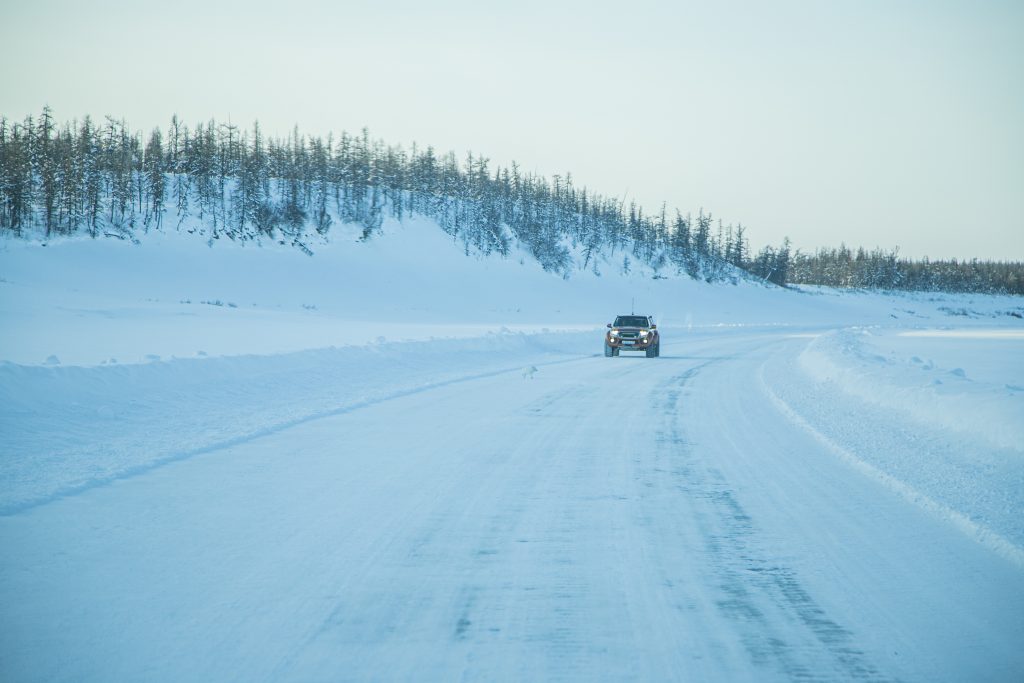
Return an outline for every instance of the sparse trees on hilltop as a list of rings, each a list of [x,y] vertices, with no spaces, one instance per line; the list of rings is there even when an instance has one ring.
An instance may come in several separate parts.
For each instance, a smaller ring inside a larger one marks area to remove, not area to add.
[[[58,127],[48,106],[38,117],[15,123],[0,117],[0,230],[22,235],[33,229],[48,236],[78,233],[130,236],[136,229],[160,228],[169,214],[177,225],[197,225],[213,239],[253,240],[274,239],[306,249],[307,235],[326,235],[336,220],[362,226],[362,239],[373,239],[386,216],[427,215],[469,252],[507,255],[516,243],[533,255],[545,269],[567,276],[575,269],[599,271],[598,262],[617,263],[624,273],[643,263],[660,278],[665,270],[709,281],[736,278],[740,268],[774,284],[811,283],[836,286],[1024,292],[1021,264],[909,261],[882,251],[820,250],[812,255],[791,252],[788,242],[751,254],[744,226],[713,226],[712,215],[701,209],[695,218],[677,212],[671,220],[666,206],[651,216],[643,208],[575,186],[571,173],[550,178],[525,173],[516,165],[494,168],[485,156],[468,154],[461,165],[455,155],[413,145],[410,151],[372,139],[368,130],[326,138],[301,135],[297,128],[283,140],[265,137],[257,122],[250,131],[212,120],[190,128],[173,116],[166,136],[155,128],[144,144],[141,134],[109,115],[99,127],[87,116],[81,122]]]

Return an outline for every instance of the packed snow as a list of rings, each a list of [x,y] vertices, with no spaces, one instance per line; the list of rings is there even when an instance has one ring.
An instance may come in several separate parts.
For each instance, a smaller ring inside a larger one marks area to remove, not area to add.
[[[1024,664],[1024,300],[998,296],[783,290],[750,280],[713,284],[603,266],[564,278],[543,271],[527,254],[480,259],[426,221],[409,220],[363,242],[343,230],[308,254],[274,242],[239,245],[174,230],[141,235],[137,243],[112,239],[6,240],[0,243],[0,548],[0,678],[7,680],[836,680],[1016,680]],[[654,316],[665,341],[661,359],[601,356],[603,325],[629,309]]]

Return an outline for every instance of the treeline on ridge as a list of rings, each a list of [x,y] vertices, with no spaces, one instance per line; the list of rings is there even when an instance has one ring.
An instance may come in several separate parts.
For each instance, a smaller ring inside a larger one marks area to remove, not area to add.
[[[334,220],[361,225],[364,239],[371,239],[387,216],[423,215],[432,219],[469,250],[507,255],[516,243],[527,249],[545,269],[567,276],[575,269],[598,269],[600,259],[628,272],[632,260],[649,266],[657,277],[673,273],[712,281],[737,278],[737,268],[778,285],[794,283],[842,286],[1022,293],[1021,264],[909,261],[878,251],[820,250],[812,255],[792,251],[788,242],[751,254],[743,226],[724,226],[702,210],[695,217],[665,210],[649,215],[641,207],[575,187],[571,174],[550,178],[523,172],[515,165],[491,168],[488,158],[470,153],[461,163],[453,153],[438,154],[432,147],[405,149],[372,139],[365,129],[358,135],[304,136],[295,131],[284,139],[266,137],[256,123],[251,131],[212,121],[189,128],[174,116],[166,134],[155,128],[144,142],[142,134],[108,115],[100,126],[89,118],[57,124],[48,106],[39,115],[16,123],[0,117],[0,230],[20,235],[37,230],[48,236],[76,234],[129,236],[136,230],[197,220],[212,239],[271,239],[290,242],[307,251],[311,235],[328,235]]]
[[[326,236],[335,220],[362,225],[365,240],[377,233],[385,216],[423,215],[434,219],[444,230],[477,252],[507,255],[516,240],[548,270],[567,275],[574,267],[596,269],[600,254],[630,268],[630,258],[662,271],[672,269],[711,281],[735,273],[727,264],[742,265],[744,256],[743,230],[715,229],[710,215],[701,212],[695,220],[677,213],[670,223],[664,208],[658,216],[645,215],[641,208],[576,187],[570,175],[548,178],[522,173],[518,167],[490,169],[489,159],[469,154],[461,164],[454,153],[439,155],[431,147],[407,150],[372,139],[365,129],[358,135],[307,137],[295,132],[283,140],[265,137],[257,123],[251,132],[213,121],[188,128],[175,116],[166,134],[155,128],[146,142],[123,122],[108,116],[100,127],[89,118],[57,126],[48,107],[37,118],[14,124],[0,118],[0,228],[19,234],[33,228],[48,236],[79,233],[129,235],[135,230],[198,219],[214,238],[287,240],[304,249],[312,232]]]

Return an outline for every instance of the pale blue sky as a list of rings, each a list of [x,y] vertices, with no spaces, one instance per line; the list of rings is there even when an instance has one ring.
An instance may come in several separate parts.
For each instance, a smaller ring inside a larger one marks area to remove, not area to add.
[[[165,127],[173,112],[190,124],[213,117],[284,134],[295,124],[309,134],[362,128],[391,143],[431,145],[440,150],[483,152],[498,164],[516,159],[522,167],[549,175],[571,171],[578,182],[607,195],[627,195],[653,212],[664,201],[685,211],[704,207],[726,221],[746,225],[754,247],[789,235],[798,248],[845,243],[899,247],[906,256],[1024,258],[1024,2],[970,1],[585,2],[325,2],[135,2],[38,0],[0,9],[0,113],[17,120],[49,103],[58,119],[113,114],[140,128]]]

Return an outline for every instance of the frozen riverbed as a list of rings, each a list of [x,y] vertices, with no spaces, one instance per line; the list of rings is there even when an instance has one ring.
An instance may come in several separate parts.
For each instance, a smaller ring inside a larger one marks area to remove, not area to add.
[[[999,451],[1012,460],[998,478],[945,480],[955,487],[939,511],[892,488],[893,481],[917,491],[923,454],[905,451],[906,439],[937,436],[883,423],[862,433],[850,429],[872,418],[871,406],[839,403],[856,414],[815,412],[815,379],[793,372],[814,337],[770,330],[695,334],[668,330],[662,359],[596,357],[570,338],[558,351],[492,339],[495,356],[450,354],[446,361],[469,372],[397,391],[328,411],[312,391],[308,418],[93,480],[57,496],[29,497],[0,520],[0,600],[4,605],[4,675],[19,680],[201,679],[318,680],[381,678],[731,680],[849,679],[1006,680],[1024,665],[1018,646],[1024,629],[1024,568],[1019,561],[1019,532],[998,527],[1015,519],[981,515],[958,490],[992,485],[1009,511],[1021,511],[1021,451]],[[236,400],[253,408],[284,389],[273,372],[262,389],[250,366],[236,378],[213,376],[205,389],[248,380]],[[146,419],[154,430],[189,432],[190,417],[169,404]],[[890,460],[870,460],[889,480],[872,476],[822,443],[821,433],[860,458],[886,451]],[[423,367],[425,349],[406,348],[411,366]],[[343,357],[317,358],[327,377]],[[7,476],[3,493],[14,496],[19,482]],[[998,535],[1008,546],[996,547],[978,529]],[[396,367],[397,358],[382,353],[379,368]],[[926,455],[936,465],[953,452],[941,450]],[[945,513],[951,510],[973,523],[969,530]]]

